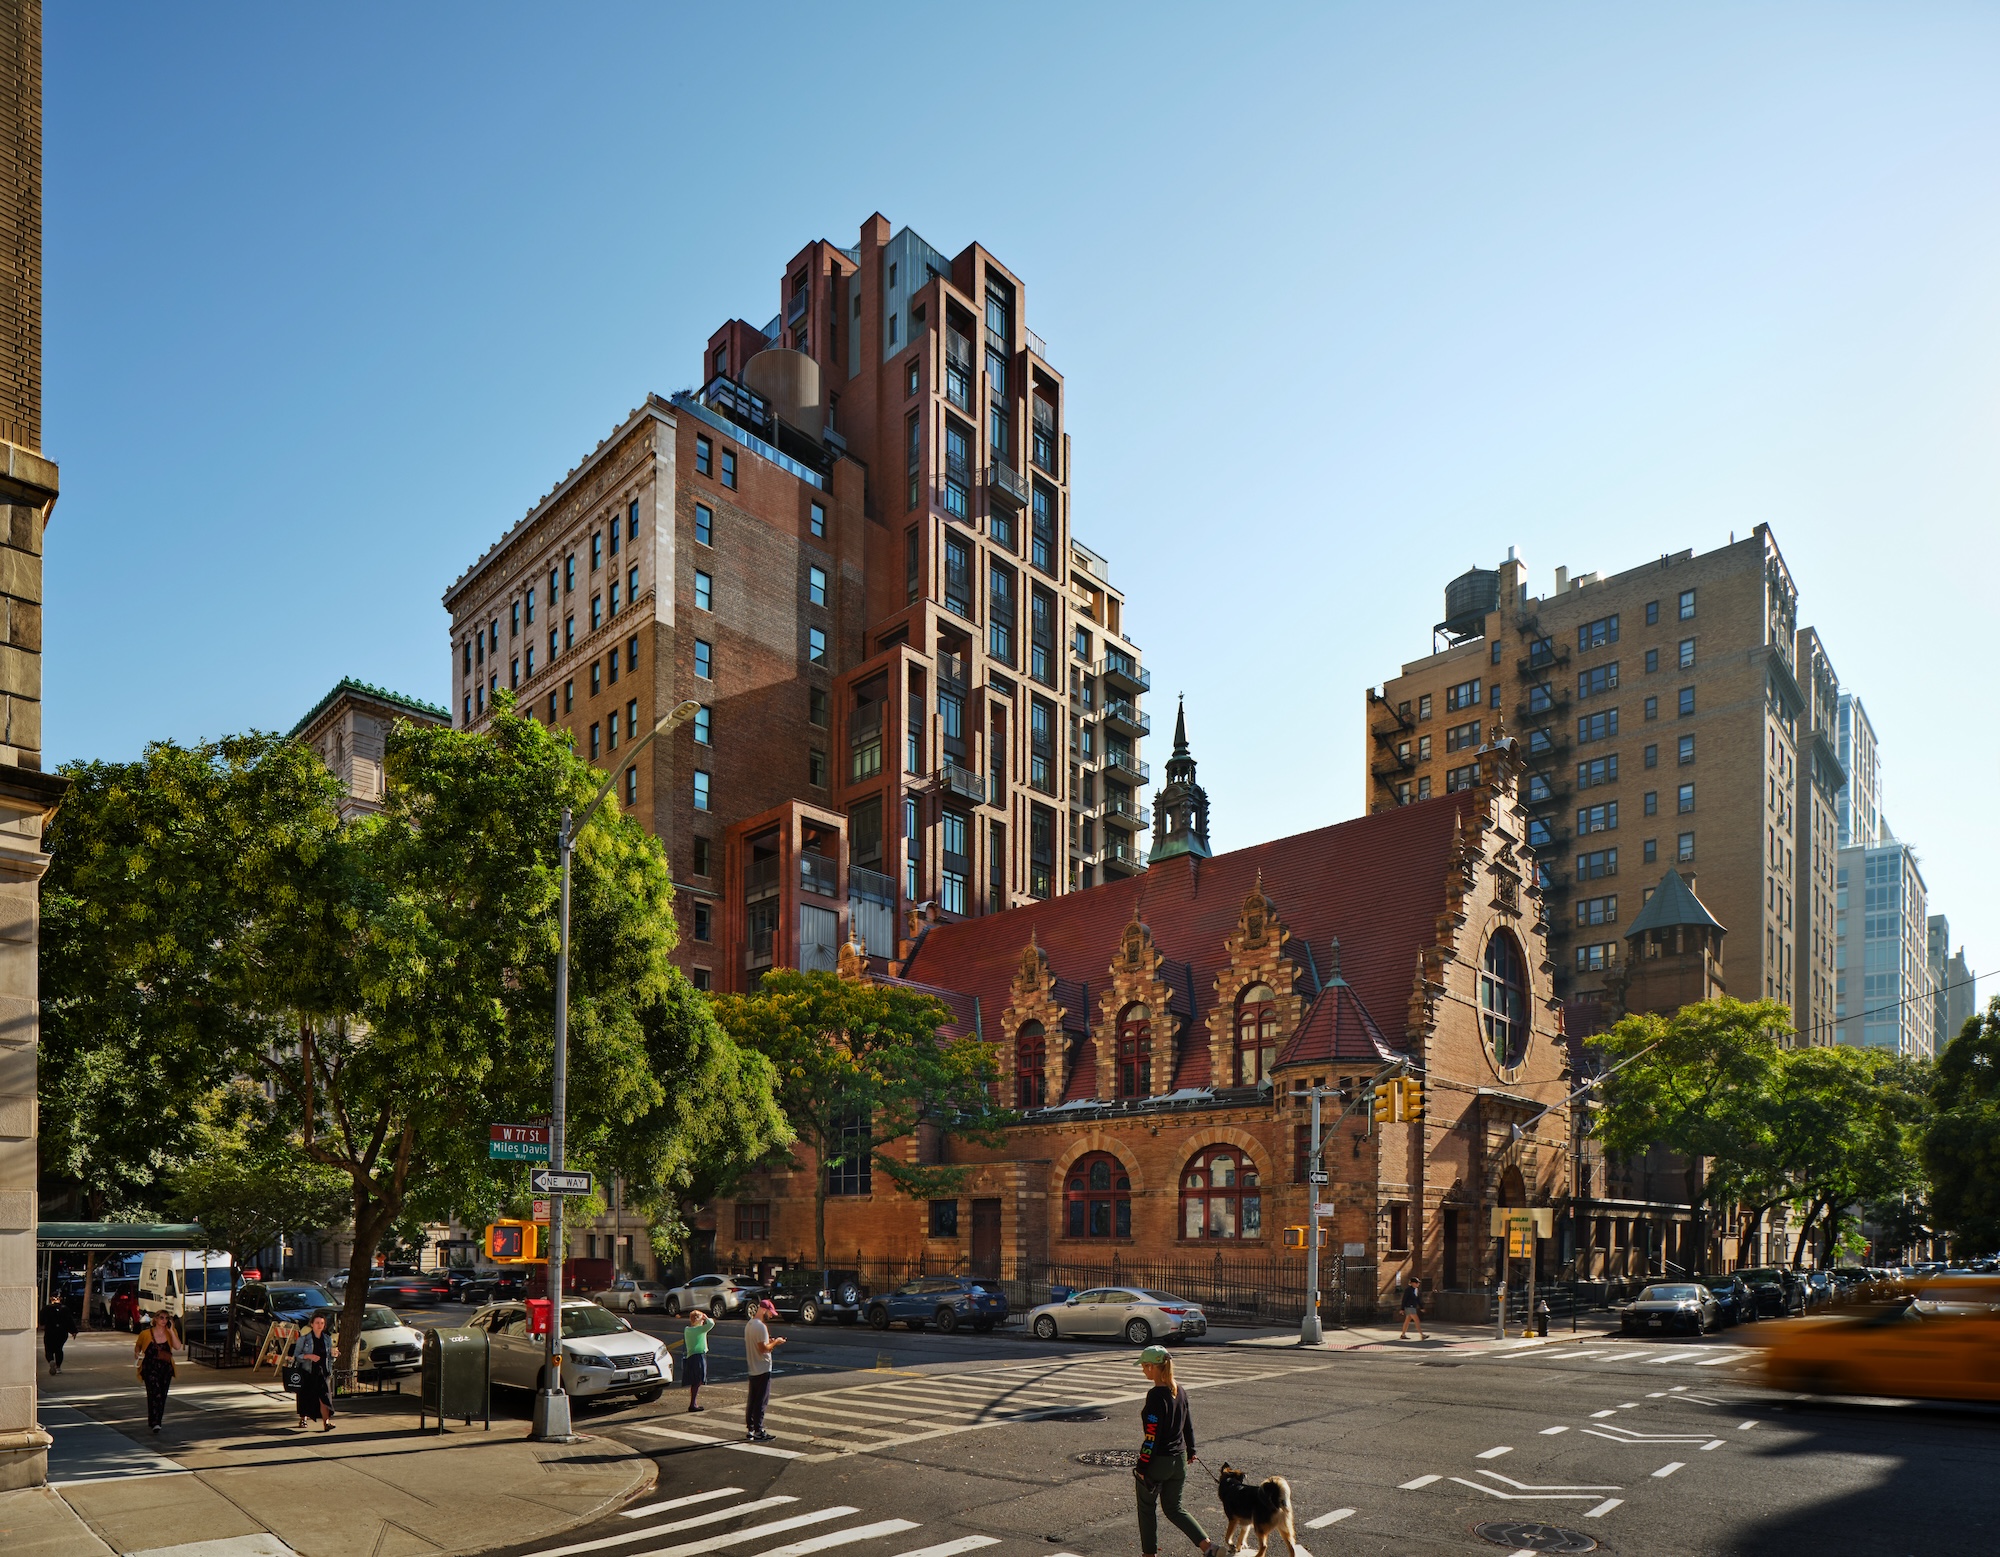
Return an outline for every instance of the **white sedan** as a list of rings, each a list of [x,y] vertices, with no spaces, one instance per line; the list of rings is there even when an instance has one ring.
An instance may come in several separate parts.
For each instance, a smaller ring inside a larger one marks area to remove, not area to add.
[[[656,1400],[673,1381],[672,1357],[666,1346],[588,1299],[570,1298],[562,1303],[562,1383],[565,1391],[578,1399],[630,1394],[639,1404]],[[528,1390],[539,1389],[545,1361],[545,1338],[528,1334],[528,1311],[522,1302],[501,1302],[484,1307],[470,1318],[468,1326],[485,1330],[490,1336],[490,1375],[492,1384]]]
[[[1112,1287],[1086,1290],[1031,1310],[1029,1324],[1037,1339],[1121,1336],[1134,1346],[1190,1338],[1206,1334],[1206,1316],[1199,1306],[1171,1294],[1149,1289]]]
[[[355,1362],[356,1374],[378,1376],[413,1372],[421,1366],[423,1340],[418,1331],[402,1323],[394,1311],[384,1305],[370,1304],[364,1309]],[[340,1315],[328,1309],[332,1329],[338,1329]]]
[[[698,1309],[708,1312],[713,1318],[720,1319],[730,1314],[745,1312],[745,1307],[766,1295],[766,1288],[726,1275],[705,1273],[669,1291],[665,1298],[666,1312],[671,1315],[687,1314]]]

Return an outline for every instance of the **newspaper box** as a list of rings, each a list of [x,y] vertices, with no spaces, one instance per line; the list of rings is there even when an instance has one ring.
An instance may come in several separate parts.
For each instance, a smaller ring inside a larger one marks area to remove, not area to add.
[[[490,1429],[490,1373],[489,1336],[484,1330],[469,1328],[429,1329],[424,1334],[421,1371],[420,1431],[431,1417],[437,1418],[437,1430],[442,1431],[446,1418],[457,1418],[467,1425],[477,1417]]]

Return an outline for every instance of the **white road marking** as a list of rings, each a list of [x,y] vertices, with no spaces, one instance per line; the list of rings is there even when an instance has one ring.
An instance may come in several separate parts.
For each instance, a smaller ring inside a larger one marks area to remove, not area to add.
[[[1307,1528],[1323,1528],[1352,1516],[1357,1511],[1352,1508],[1340,1508],[1307,1521]]]
[[[720,1489],[688,1495],[621,1511],[624,1518],[633,1519],[646,1517],[681,1507],[729,1496],[740,1495],[743,1489],[735,1487],[726,1487]]]
[[[1695,1365],[1700,1366],[1714,1366],[1733,1363],[1745,1360],[1742,1355],[1732,1353],[1698,1360]]]
[[[998,1543],[999,1538],[982,1535],[972,1535],[955,1540],[899,1554],[895,1557],[959,1557],[963,1553],[975,1550]]]
[[[1622,1504],[1624,1500],[1617,1498],[1609,1498],[1584,1513],[1583,1518],[1601,1518]]]
[[[1724,1440],[1716,1439],[1702,1445],[1702,1451],[1710,1451],[1724,1446]]]
[[[1585,1484],[1549,1484],[1545,1485],[1521,1483],[1494,1471],[1482,1470],[1480,1474],[1525,1492],[1620,1491],[1622,1487],[1615,1485]]]
[[[1509,1493],[1487,1485],[1453,1476],[1452,1481],[1462,1486],[1475,1489],[1495,1498],[1518,1501],[1539,1499],[1563,1501],[1590,1501],[1594,1493],[1582,1493],[1578,1494],[1545,1492]]]
[[[1592,1413],[1593,1419],[1601,1419],[1610,1417],[1615,1415],[1615,1410],[1607,1409]]]
[[[1664,1392],[1649,1392],[1646,1398],[1651,1399],[1664,1398]]]
[[[1671,1393],[1682,1392],[1686,1390],[1688,1386],[1671,1386],[1668,1392]]]
[[[788,1450],[769,1444],[746,1442],[735,1442],[724,1445],[733,1450],[768,1457],[787,1459],[798,1459],[808,1457],[800,1451]]]
[[[1415,1490],[1433,1483],[1441,1479],[1439,1475],[1433,1474],[1426,1474],[1399,1485],[1399,1490]]]
[[[1634,1444],[1700,1443],[1709,1436],[1705,1433],[1683,1434],[1649,1434],[1607,1423],[1603,1428],[1587,1427],[1583,1429],[1586,1433],[1615,1442]]]
[[[1651,1474],[1656,1479],[1663,1479],[1673,1474],[1684,1467],[1684,1462],[1669,1462]]]
[[[1754,1428],[1760,1423],[1756,1420],[1747,1420],[1740,1423],[1738,1427],[1738,1431],[1746,1431]]]
[[[796,1502],[796,1497],[779,1495],[741,1504],[703,1515],[631,1531],[622,1534],[565,1546],[537,1553],[535,1557],[566,1557],[666,1535],[707,1524],[716,1523],[773,1507]]]
[[[1625,1403],[1621,1403],[1617,1409],[1621,1410],[1626,1409],[1633,1409],[1637,1407],[1638,1402],[1629,1402]]]
[[[850,1506],[836,1506],[699,1541],[658,1548],[642,1553],[637,1557],[696,1557],[768,1535],[776,1534],[831,1519],[842,1518],[860,1511]],[[549,1553],[538,1553],[535,1557],[555,1557]]]
[[[1479,1453],[1476,1457],[1483,1460],[1495,1459],[1509,1453],[1513,1452],[1511,1446],[1498,1446]]]
[[[1558,1425],[1540,1431],[1542,1436],[1553,1436],[1561,1434],[1569,1430],[1568,1425]]]
[[[757,1557],[807,1557],[813,1553],[839,1546],[887,1535],[895,1535],[918,1527],[918,1522],[901,1519],[890,1519],[871,1524],[826,1534],[779,1546],[760,1553]]]

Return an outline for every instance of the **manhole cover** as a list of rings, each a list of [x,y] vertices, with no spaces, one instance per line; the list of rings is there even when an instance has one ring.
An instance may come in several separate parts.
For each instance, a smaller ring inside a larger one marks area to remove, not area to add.
[[[1086,1451],[1073,1456],[1074,1462],[1088,1466],[1129,1468],[1138,1465],[1139,1451],[1132,1449],[1100,1449]],[[1588,1550],[1586,1546],[1577,1550]]]
[[[1541,1523],[1510,1521],[1487,1521],[1474,1526],[1474,1533],[1488,1542],[1514,1550],[1557,1553],[1588,1553],[1597,1549],[1598,1542],[1584,1533]]]
[[[1095,1423],[1109,1420],[1104,1413],[1087,1410],[1078,1410],[1051,1415],[1047,1420],[1066,1423]]]

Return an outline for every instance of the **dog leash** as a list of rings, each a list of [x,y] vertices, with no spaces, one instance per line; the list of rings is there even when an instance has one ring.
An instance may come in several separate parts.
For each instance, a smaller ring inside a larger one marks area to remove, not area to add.
[[[1210,1473],[1219,1491],[1221,1477],[1219,1473],[1210,1472],[1206,1462],[1201,1461],[1198,1455],[1190,1457],[1194,1462],[1201,1465],[1205,1473]]]

